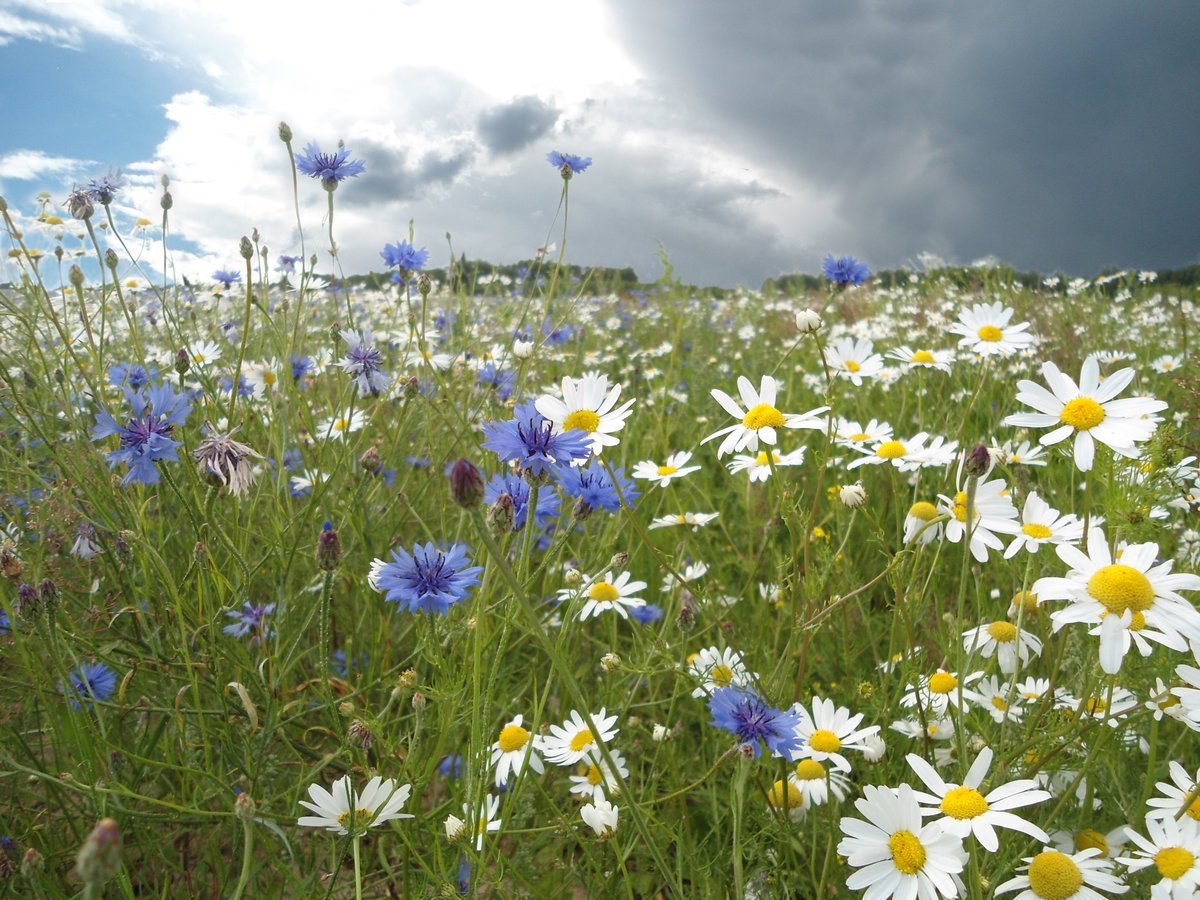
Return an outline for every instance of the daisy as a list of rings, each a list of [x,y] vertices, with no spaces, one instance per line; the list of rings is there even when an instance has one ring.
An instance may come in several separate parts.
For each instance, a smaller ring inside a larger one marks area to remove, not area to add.
[[[590,826],[597,835],[603,839],[609,838],[616,833],[618,822],[618,807],[601,798],[596,798],[592,803],[586,804],[580,810],[584,822]]]
[[[1194,796],[1200,776],[1200,769],[1193,778],[1178,761],[1171,761],[1169,765],[1169,773],[1173,783],[1157,782],[1156,787],[1161,795],[1146,801],[1151,810],[1146,814],[1146,819],[1180,819],[1183,815],[1193,821],[1200,822],[1200,796]]]
[[[1159,357],[1151,364],[1154,371],[1161,374],[1165,374],[1173,372],[1179,369],[1182,364],[1182,358],[1178,356],[1164,355]]]
[[[656,481],[660,487],[666,487],[673,479],[677,479],[699,470],[700,466],[686,466],[693,453],[687,452],[680,452],[669,455],[664,466],[649,460],[639,462],[634,466],[632,477],[636,479],[644,479]]]
[[[948,331],[962,336],[959,342],[959,347],[984,357],[994,355],[1009,356],[1034,344],[1034,337],[1026,332],[1029,323],[1009,324],[1015,311],[1004,306],[999,300],[991,304],[977,304],[960,312],[958,321],[948,327]]]
[[[871,898],[903,897],[930,900],[939,897],[958,897],[963,886],[958,876],[966,864],[967,856],[960,839],[934,823],[922,824],[921,813],[912,787],[903,783],[897,789],[868,785],[863,788],[864,796],[854,802],[863,819],[843,817],[839,825],[844,836],[836,852],[857,870],[845,882],[851,891],[865,890]]]
[[[890,424],[874,419],[870,420],[864,428],[859,422],[838,418],[834,432],[834,438],[837,443],[852,449],[864,446],[870,443],[881,443],[891,440],[893,436],[893,430]]]
[[[1018,721],[1023,717],[1024,711],[1019,697],[1015,697],[1010,701],[1012,686],[1008,683],[1001,684],[998,678],[993,675],[980,680],[972,691],[973,698],[989,713],[995,722],[1002,723],[1006,720]]]
[[[690,562],[684,567],[678,570],[685,586],[703,577],[708,571],[708,565],[702,561]],[[661,591],[667,592],[673,589],[679,582],[674,573],[668,572],[663,579]]]
[[[473,810],[469,803],[463,803],[464,820],[452,814],[444,823],[448,839],[455,840],[467,832],[469,822],[475,823],[469,830],[475,834],[475,848],[477,852],[482,851],[485,833],[500,831],[502,822],[496,817],[499,811],[500,797],[488,793],[482,806]]]
[[[550,735],[543,737],[541,748],[546,760],[556,765],[566,767],[571,766],[581,761],[598,741],[607,743],[618,733],[619,728],[614,727],[617,719],[616,715],[606,716],[606,709],[602,707],[599,713],[591,716],[591,720],[599,733],[595,735],[577,710],[572,710],[569,717],[561,726],[550,725]]]
[[[1146,822],[1147,839],[1130,828],[1125,829],[1129,840],[1140,848],[1133,857],[1122,857],[1117,860],[1132,873],[1154,865],[1161,878],[1151,888],[1151,900],[1187,900],[1200,894],[1200,824],[1188,819],[1177,821],[1173,819],[1157,820],[1149,818]]]
[[[688,657],[688,673],[701,680],[701,685],[692,692],[692,696],[698,698],[708,696],[714,689],[722,687],[752,685],[758,675],[747,669],[740,653],[729,648],[708,647]]]
[[[737,424],[718,430],[703,439],[701,444],[725,436],[718,449],[718,457],[746,449],[757,453],[760,440],[767,445],[776,444],[776,431],[780,428],[805,428],[822,429],[825,422],[818,416],[828,411],[829,407],[820,407],[801,414],[785,414],[775,407],[779,381],[769,375],[763,375],[757,392],[746,376],[738,376],[739,394],[744,410],[727,393],[715,388],[710,394],[727,413],[739,420]]]
[[[492,745],[491,765],[495,768],[495,784],[498,789],[503,789],[509,781],[509,776],[518,777],[526,764],[538,774],[544,773],[544,767],[539,751],[542,741],[541,736],[535,735],[523,727],[523,715],[518,714],[501,729],[496,743]]]
[[[1033,780],[1019,780],[991,788],[986,796],[978,789],[985,779],[993,759],[993,751],[985,746],[970,767],[961,785],[946,783],[926,760],[915,754],[908,754],[906,758],[910,766],[932,793],[915,792],[923,816],[942,816],[935,822],[962,840],[972,833],[983,848],[993,853],[998,850],[999,841],[994,828],[999,827],[1019,831],[1045,843],[1050,838],[1042,829],[1013,814],[1010,810],[1042,802],[1052,797],[1048,791],[1039,790]]]
[[[1082,539],[1085,523],[1072,514],[1062,515],[1039,497],[1036,492],[1030,492],[1027,496],[1021,512],[1021,529],[1004,553],[1005,559],[1010,559],[1023,549],[1035,554],[1043,544],[1077,544]],[[1100,517],[1092,518],[1092,526],[1099,526],[1103,521]]]
[[[822,805],[827,802],[831,791],[839,802],[843,801],[850,791],[850,782],[848,777],[836,769],[830,769],[813,758],[804,758],[796,762],[794,770],[788,777],[791,782],[802,795],[806,806]]]
[[[360,793],[354,791],[348,774],[333,783],[330,791],[317,784],[310,785],[308,790],[310,801],[299,800],[301,805],[317,815],[300,817],[297,822],[299,826],[320,828],[342,835],[360,836],[370,827],[375,827],[393,819],[412,818],[410,814],[400,812],[411,792],[411,784],[397,786],[393,780],[374,775]]]
[[[850,764],[840,751],[865,749],[863,742],[865,738],[879,732],[879,726],[858,727],[864,717],[862,713],[852,716],[847,708],[835,706],[832,700],[813,697],[811,717],[803,706],[797,703],[794,709],[802,714],[796,733],[803,743],[798,755],[819,762],[829,762],[837,771],[851,772]]]
[[[220,360],[222,353],[219,345],[211,341],[200,341],[190,346],[187,351],[191,365],[198,367],[205,367]]]
[[[901,697],[901,705],[907,707],[917,706],[926,710],[929,714],[940,718],[945,716],[950,705],[954,705],[964,711],[970,708],[971,692],[964,687],[982,678],[982,672],[977,672],[966,675],[962,680],[963,689],[961,698],[959,697],[959,676],[939,668],[933,675],[920,678],[916,685],[908,684],[905,688],[906,693]]]
[[[1191,729],[1200,731],[1200,669],[1186,665],[1180,665],[1176,667],[1176,675],[1185,682],[1186,686],[1172,688],[1170,693],[1178,699],[1179,712],[1174,717],[1188,725]]]
[[[1019,658],[1021,667],[1027,665],[1030,659],[1039,655],[1042,649],[1042,642],[1035,636],[1026,631],[1019,631],[1016,626],[1006,620],[998,620],[963,632],[964,646],[968,653],[978,652],[982,658],[989,659],[996,655],[1001,673],[1011,675],[1017,671]]]
[[[1134,444],[1150,439],[1158,425],[1151,415],[1168,408],[1165,402],[1146,397],[1114,399],[1134,378],[1133,368],[1120,369],[1101,381],[1096,357],[1088,357],[1083,364],[1078,385],[1051,362],[1043,363],[1042,374],[1050,389],[1028,380],[1018,381],[1017,400],[1033,408],[1035,412],[1010,415],[1004,420],[1007,425],[1054,429],[1040,439],[1042,445],[1054,445],[1074,434],[1073,457],[1079,472],[1091,471],[1097,440],[1124,457],[1136,458],[1139,452]]]
[[[865,455],[847,465],[848,470],[864,465],[875,465],[890,464],[902,472],[910,472],[925,467],[943,467],[953,461],[958,445],[957,441],[946,442],[941,436],[931,436],[925,432],[920,432],[910,438],[887,440],[869,448],[863,447],[857,448]]]
[[[718,517],[719,513],[689,513],[685,513],[655,517],[648,527],[648,531],[659,528],[683,526],[695,530],[712,522]]]
[[[627,608],[645,605],[645,599],[634,595],[647,587],[647,583],[642,581],[630,582],[631,574],[624,571],[614,578],[613,571],[608,571],[602,576],[596,576],[585,581],[579,590],[569,588],[558,591],[558,600],[563,601],[586,597],[586,602],[577,616],[581,622],[608,610],[614,611],[622,618],[628,618]]]
[[[927,501],[919,501],[911,506],[904,520],[903,543],[907,545],[915,540],[919,540],[921,544],[927,544],[941,537],[943,530],[944,522],[935,522],[939,516],[938,509],[931,503]]]
[[[772,449],[768,458],[768,451],[759,451],[756,455],[738,454],[726,465],[732,475],[746,470],[751,483],[763,483],[771,477],[773,461],[775,468],[803,465],[806,449],[802,447],[785,454],[781,454]]]
[[[1023,873],[999,885],[995,890],[996,895],[1021,890],[1014,900],[1102,900],[1108,894],[1124,894],[1129,888],[1111,874],[1111,863],[1103,858],[1099,849],[1091,848],[1069,855],[1047,846],[1040,854],[1023,859],[1027,864]]]
[[[1154,542],[1126,546],[1115,564],[1102,530],[1095,527],[1089,531],[1086,556],[1080,549],[1060,544],[1055,550],[1062,561],[1072,567],[1065,577],[1043,577],[1033,584],[1032,590],[1042,601],[1063,599],[1070,601],[1067,607],[1052,613],[1054,631],[1069,623],[1078,622],[1099,626],[1101,666],[1107,674],[1116,674],[1132,640],[1131,633],[1152,629],[1144,635],[1177,650],[1186,650],[1188,639],[1200,639],[1200,612],[1177,592],[1200,590],[1200,577],[1192,574],[1171,574],[1172,561],[1155,564],[1159,547]]]
[[[585,796],[594,802],[619,793],[622,779],[628,778],[630,773],[622,755],[617,749],[610,749],[609,754],[619,776],[615,774],[612,768],[593,747],[579,763],[585,770],[580,774],[573,774],[569,776],[571,783],[569,793]]]
[[[346,434],[360,430],[367,422],[366,410],[356,409],[348,413],[337,414],[317,424],[315,430],[316,436],[323,439],[334,440],[342,440]]]
[[[580,379],[564,377],[561,384],[562,399],[547,394],[538,398],[535,403],[536,410],[552,423],[555,433],[578,430],[588,435],[593,455],[600,456],[605,446],[616,446],[620,441],[614,434],[623,429],[634,401],[630,399],[620,406],[616,406],[621,392],[621,384],[614,384],[610,389],[607,376],[595,373],[585,373]]]
[[[1042,467],[1047,466],[1047,460],[1043,458],[1045,451],[1041,445],[1033,445],[1028,441],[1023,441],[1014,449],[1012,441],[1006,441],[1001,447],[1004,463],[1009,466],[1016,466],[1020,465]]]
[[[843,338],[834,342],[826,348],[826,362],[830,369],[840,376],[849,380],[856,386],[861,386],[863,379],[877,376],[884,366],[882,356],[873,352],[873,342],[868,339]]]
[[[1004,545],[996,533],[1013,534],[1020,532],[1016,508],[1009,496],[1007,486],[1001,478],[976,484],[972,517],[972,523],[968,525],[968,491],[958,490],[953,499],[939,494],[940,503],[938,510],[940,514],[949,516],[945,530],[946,539],[954,543],[960,543],[966,534],[970,532],[970,553],[980,563],[988,561],[989,549],[1000,550]]]
[[[807,812],[807,804],[804,794],[790,778],[786,782],[782,780],[775,781],[767,794],[767,802],[772,810],[785,810],[791,822],[799,822],[803,820]]]
[[[888,352],[886,356],[906,364],[909,369],[931,368],[949,372],[955,357],[953,351],[920,349],[914,350],[905,344]]]

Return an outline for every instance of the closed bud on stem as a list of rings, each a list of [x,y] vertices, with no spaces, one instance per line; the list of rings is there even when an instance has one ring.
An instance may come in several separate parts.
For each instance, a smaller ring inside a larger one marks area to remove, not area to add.
[[[90,886],[100,886],[112,878],[120,867],[121,838],[117,822],[111,818],[105,818],[98,823],[87,838],[77,854],[75,872],[84,883]]]
[[[316,550],[316,557],[320,568],[325,571],[333,571],[339,565],[342,554],[339,537],[327,519],[318,538]]]
[[[567,570],[564,577],[565,583],[569,586],[575,586],[580,584],[582,580],[582,573],[577,569],[573,567]]]
[[[592,514],[593,510],[591,506],[585,502],[584,498],[579,498],[575,504],[572,511],[575,520],[581,522],[585,520]]]
[[[629,560],[629,553],[625,551],[619,551],[611,557],[609,564],[609,569],[624,569]]]
[[[619,655],[610,651],[604,655],[600,661],[601,668],[607,673],[611,673],[620,667],[621,663],[621,659]]]
[[[260,241],[260,235],[257,227],[253,228],[250,236],[253,243],[257,245]]]
[[[421,691],[415,691],[411,699],[411,703],[414,711],[417,713],[423,712],[427,704],[427,698]]]
[[[865,489],[860,481],[854,484],[840,486],[838,494],[840,502],[846,507],[850,509],[858,509],[865,505],[867,497]]]
[[[169,211],[173,206],[173,195],[168,191],[164,191],[160,199],[160,207],[165,211]]]
[[[237,795],[235,802],[235,815],[244,824],[248,826],[251,824],[256,814],[256,803],[249,793],[243,791]]]
[[[366,751],[370,750],[374,743],[374,737],[372,732],[368,726],[360,719],[354,719],[348,727],[347,736],[350,743],[361,748]]]
[[[57,260],[61,262],[64,255],[64,250],[61,244],[55,246],[54,251]]]
[[[184,348],[180,347],[175,353],[175,371],[182,375],[186,375],[188,371],[192,366],[192,359]]]
[[[126,530],[120,530],[114,542],[114,552],[120,562],[126,563],[129,562],[132,556],[130,545],[130,540],[134,534],[130,531]]]
[[[280,121],[278,128],[278,134],[281,141],[285,143],[290,143],[293,137],[293,133],[289,125],[285,121]]]
[[[418,279],[418,290],[423,297],[427,297],[432,289],[432,282],[429,276],[425,273],[421,273]]]
[[[41,875],[45,869],[45,861],[43,856],[36,848],[30,847],[26,851],[23,857],[20,868],[22,876],[28,879],[33,879]]]
[[[359,462],[364,471],[373,474],[378,473],[382,467],[382,460],[378,448],[371,446],[361,456]]]
[[[250,239],[246,236],[242,236],[239,242],[239,253],[244,260],[250,260],[253,255],[253,247]]]
[[[803,309],[796,312],[795,317],[796,328],[800,334],[813,334],[820,330],[823,325],[822,317],[815,310],[807,309]]]
[[[73,264],[69,271],[69,281],[76,291],[81,291],[84,281],[84,274],[81,268],[78,264]]]
[[[991,458],[986,446],[981,444],[972,449],[967,456],[963,466],[963,472],[970,478],[978,479],[987,474],[991,466]]]
[[[108,248],[105,253],[105,264],[110,270],[115,272],[119,262],[118,256],[113,249]]]
[[[459,458],[453,465],[449,476],[452,498],[457,505],[466,509],[472,509],[478,507],[482,501],[485,487],[484,482],[478,468],[465,458]]]
[[[515,517],[515,506],[511,497],[507,492],[502,492],[496,500],[488,509],[487,515],[489,528],[497,536],[505,534],[512,530]]]

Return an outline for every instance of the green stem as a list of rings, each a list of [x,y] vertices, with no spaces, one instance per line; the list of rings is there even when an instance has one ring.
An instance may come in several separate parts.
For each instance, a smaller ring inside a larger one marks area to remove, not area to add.
[[[244,830],[243,857],[240,875],[232,900],[240,900],[249,881],[254,841],[254,833],[251,822],[247,821],[243,826]]]

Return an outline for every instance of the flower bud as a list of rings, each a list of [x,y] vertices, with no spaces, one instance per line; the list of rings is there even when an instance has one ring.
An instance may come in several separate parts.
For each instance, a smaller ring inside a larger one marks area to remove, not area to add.
[[[342,551],[338,534],[327,519],[317,540],[316,555],[319,567],[323,570],[329,572],[337,568],[342,555]]]
[[[168,191],[164,191],[160,199],[160,207],[165,211],[169,211],[173,206],[173,195]]]
[[[795,320],[796,327],[800,334],[812,334],[817,332],[823,327],[823,321],[821,317],[815,310],[809,309],[804,309],[796,311]]]
[[[506,491],[501,493],[495,502],[488,508],[487,515],[489,528],[498,536],[508,533],[512,530],[515,517],[515,507],[511,497]]]
[[[608,568],[616,570],[624,569],[629,560],[629,553],[625,551],[619,551],[611,557]]]
[[[454,814],[450,814],[444,821],[444,827],[447,840],[452,844],[456,844],[464,840],[467,835],[466,825],[464,821]]]
[[[582,573],[577,569],[573,567],[567,570],[564,577],[565,583],[569,586],[576,586],[580,584],[582,580]]]
[[[372,747],[374,743],[374,737],[372,732],[368,726],[360,719],[355,719],[349,724],[347,732],[347,736],[350,743],[361,748],[365,751],[369,751]]]
[[[414,712],[419,713],[423,712],[427,704],[427,699],[425,694],[419,691],[414,691],[411,702]]]
[[[979,479],[986,475],[991,467],[991,458],[986,446],[981,444],[973,448],[968,454],[964,462],[963,471],[969,478]]]
[[[31,880],[41,875],[45,869],[45,860],[41,853],[35,848],[29,847],[26,851],[21,863],[20,870],[23,877]]]
[[[611,673],[620,667],[622,661],[619,655],[610,651],[604,655],[600,661],[600,665],[604,672]]]
[[[278,126],[278,134],[281,141],[285,143],[290,143],[293,137],[293,133],[287,122],[281,121]]]
[[[188,372],[191,366],[191,359],[188,352],[185,348],[181,348],[176,352],[174,366],[178,374],[182,376]]]
[[[579,498],[575,504],[572,511],[574,519],[579,522],[585,521],[592,513],[593,509],[583,498]]]
[[[850,485],[841,485],[838,492],[840,502],[846,507],[850,509],[858,509],[865,505],[867,497],[865,489],[860,481]]]
[[[514,356],[518,359],[526,359],[532,356],[534,348],[533,341],[526,341],[518,340],[513,342],[512,351]]]
[[[256,803],[248,792],[243,791],[237,794],[235,802],[235,816],[246,825],[251,824],[256,814]]]
[[[115,271],[119,262],[118,256],[113,249],[108,248],[105,253],[105,264],[111,271]]]
[[[478,468],[465,458],[459,458],[453,465],[449,476],[452,498],[457,505],[466,509],[472,509],[478,507],[482,501],[485,489],[485,485]]]
[[[432,282],[427,273],[421,273],[418,278],[418,290],[423,297],[427,297],[432,289]]]
[[[100,886],[112,878],[120,867],[121,838],[117,822],[111,818],[104,818],[96,825],[78,852],[75,868],[76,875],[89,886]]]
[[[359,462],[364,471],[372,474],[376,474],[382,469],[382,461],[379,449],[373,446],[367,449],[361,456]]]
[[[71,284],[77,291],[81,291],[84,281],[84,274],[81,268],[78,264],[73,264],[69,271],[69,280]]]
[[[253,255],[253,249],[251,241],[248,237],[243,235],[239,242],[239,253],[244,260],[250,260]]]

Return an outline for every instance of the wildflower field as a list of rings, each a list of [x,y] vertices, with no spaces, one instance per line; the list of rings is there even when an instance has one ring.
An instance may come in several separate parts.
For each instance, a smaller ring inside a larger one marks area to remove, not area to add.
[[[602,165],[551,152],[546,196],[560,231],[515,277],[460,260],[435,271],[410,226],[380,237],[381,276],[346,278],[336,256],[336,186],[371,165],[346,150],[295,149],[283,128],[279,165],[294,167],[297,231],[287,235],[230,232],[229,267],[202,284],[174,276],[167,237],[187,212],[164,184],[159,222],[125,220],[119,175],[106,175],[35,211],[3,206],[9,282],[0,289],[0,525],[0,773],[3,777],[2,897],[849,897],[1188,898],[1200,891],[1200,471],[1195,460],[1200,389],[1189,355],[1196,290],[1130,271],[1088,281],[1020,280],[1007,268],[943,269],[876,278],[854,258],[826,259],[822,280],[749,291],[695,290],[671,276],[643,285],[568,265],[570,192],[603,189]],[[320,198],[325,219],[305,222],[300,199]]]

